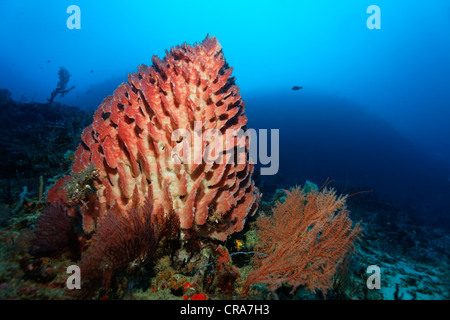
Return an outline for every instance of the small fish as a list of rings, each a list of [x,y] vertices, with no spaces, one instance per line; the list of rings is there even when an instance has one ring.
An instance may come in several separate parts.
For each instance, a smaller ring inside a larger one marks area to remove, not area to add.
[[[90,73],[93,73],[94,71],[95,70],[91,70]]]
[[[235,240],[235,244],[238,251],[239,251],[244,244],[243,245],[243,241],[237,240]]]
[[[51,61],[52,60],[47,60],[47,63],[50,63]]]
[[[293,86],[292,89],[293,91],[297,91],[303,88],[302,86]]]

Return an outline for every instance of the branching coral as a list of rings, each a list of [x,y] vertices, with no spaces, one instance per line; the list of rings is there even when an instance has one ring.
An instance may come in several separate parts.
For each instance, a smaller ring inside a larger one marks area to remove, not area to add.
[[[49,99],[47,99],[50,105],[51,104],[52,104],[54,99],[59,95],[62,97],[76,87],[74,86],[73,86],[68,89],[67,90],[67,86],[70,80],[71,75],[67,69],[63,67],[60,67],[58,74],[59,80],[57,84],[57,87],[53,90]]]
[[[112,95],[106,98],[95,113],[93,124],[84,130],[82,141],[75,154],[75,162],[72,169],[74,174],[93,166],[98,171],[98,180],[94,184],[96,195],[80,207],[86,233],[95,230],[95,221],[102,218],[112,207],[125,211],[134,206],[140,206],[149,194],[154,207],[154,214],[162,216],[173,210],[179,216],[181,228],[188,234],[194,232],[206,237],[223,240],[231,233],[242,230],[247,216],[253,214],[257,207],[259,194],[251,178],[254,166],[247,161],[250,137],[245,135],[247,118],[244,114],[244,105],[230,67],[226,63],[221,46],[216,38],[207,36],[202,43],[192,46],[185,44],[171,49],[162,60],[155,56],[151,67],[139,66],[139,72],[128,75],[128,83],[121,84]],[[210,153],[214,143],[222,146],[225,161],[208,162],[203,156]],[[50,201],[67,201],[63,182],[59,182],[49,192]],[[200,145],[200,156],[191,149],[192,161],[186,161],[179,156],[188,156],[183,148],[186,144],[191,146]],[[208,129],[216,130],[216,139],[205,133]],[[224,134],[245,133],[239,138]],[[176,134],[182,129],[187,135]]]
[[[278,202],[273,210],[273,216],[262,217],[256,221],[260,241],[255,248],[257,252],[267,254],[267,256],[255,255],[252,259],[256,269],[250,273],[243,288],[243,293],[247,295],[251,284],[256,283],[267,284],[272,291],[286,284],[291,285],[294,290],[301,285],[313,292],[317,289],[325,293],[332,285],[332,279],[338,268],[349,251],[353,249],[354,241],[358,239],[361,229],[358,222],[353,228],[346,206],[346,196],[337,197],[334,190],[311,190],[307,192],[297,187],[291,191],[286,191],[287,197],[283,203]]]
[[[77,240],[73,230],[72,223],[67,213],[66,207],[60,203],[55,203],[45,209],[39,217],[33,230],[33,234],[30,243],[30,247],[29,251],[32,255],[39,256],[43,255],[50,256],[59,254],[72,244],[75,244]]]
[[[101,221],[89,247],[82,255],[80,266],[82,277],[81,291],[79,292],[80,298],[88,298],[95,294],[96,290],[102,288],[107,291],[112,277],[117,270],[133,262],[144,264],[151,258],[157,246],[160,239],[165,236],[170,236],[173,229],[178,230],[177,221],[178,218],[173,214],[169,214],[164,220],[158,222],[156,216],[151,214],[153,209],[150,201],[146,201],[145,204],[138,209],[134,208],[130,208],[125,215],[114,209],[110,210]]]

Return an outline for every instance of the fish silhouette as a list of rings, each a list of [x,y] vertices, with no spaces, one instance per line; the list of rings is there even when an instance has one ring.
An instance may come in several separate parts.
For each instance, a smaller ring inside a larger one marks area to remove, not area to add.
[[[302,86],[293,86],[292,89],[293,91],[297,91],[303,88]]]

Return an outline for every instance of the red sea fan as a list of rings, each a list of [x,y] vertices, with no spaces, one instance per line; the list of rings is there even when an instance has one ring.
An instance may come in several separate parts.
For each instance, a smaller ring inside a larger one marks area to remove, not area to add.
[[[55,256],[61,253],[72,244],[76,241],[76,237],[72,227],[72,222],[67,213],[65,205],[57,202],[47,207],[38,218],[35,227],[34,227],[29,250],[30,254],[37,256]]]
[[[346,197],[336,197],[335,190],[312,191],[308,193],[298,187],[291,191],[287,191],[287,197],[283,203],[278,202],[273,210],[273,216],[260,217],[256,223],[260,241],[254,250],[265,255],[256,255],[252,258],[255,268],[248,276],[242,291],[247,295],[251,284],[256,283],[267,284],[270,290],[275,290],[285,284],[291,285],[294,290],[301,285],[313,292],[317,289],[325,293],[332,285],[332,280],[334,275],[346,256],[354,247],[354,241],[358,239],[361,229],[358,222],[353,228],[346,206]]]
[[[122,83],[113,94],[105,99],[96,111],[92,125],[84,130],[81,143],[76,152],[73,173],[78,173],[92,166],[98,171],[98,178],[93,186],[96,194],[79,205],[83,218],[83,229],[89,233],[95,230],[97,219],[103,217],[113,206],[124,212],[133,206],[140,206],[149,194],[154,207],[154,214],[163,215],[173,211],[179,216],[181,228],[187,233],[192,232],[214,239],[225,240],[229,234],[242,230],[247,216],[254,213],[258,205],[259,193],[252,180],[253,165],[247,161],[250,139],[246,132],[247,118],[244,114],[245,106],[230,68],[226,62],[220,45],[216,38],[207,36],[202,43],[192,46],[185,44],[172,48],[162,60],[154,56],[152,66],[140,65],[139,71],[128,75],[128,83]],[[222,163],[211,163],[201,157],[221,144],[225,159]],[[49,192],[49,199],[64,201],[63,182],[56,184]],[[184,150],[185,145],[195,146],[200,145],[200,156]],[[227,136],[226,133],[243,133],[239,138]],[[206,134],[210,128],[217,134],[214,138]],[[180,131],[187,132],[187,135],[177,135]]]
[[[133,262],[145,263],[151,258],[158,244],[159,240],[170,232],[172,228],[178,229],[178,226],[173,226],[176,222],[173,215],[169,215],[164,221],[157,221],[156,216],[152,215],[152,206],[150,201],[146,201],[140,209],[130,208],[126,215],[120,214],[117,210],[111,209],[100,222],[97,231],[93,236],[91,244],[83,254],[79,265],[80,267],[82,280],[80,298],[90,298],[100,288],[107,290],[112,277],[117,270]]]

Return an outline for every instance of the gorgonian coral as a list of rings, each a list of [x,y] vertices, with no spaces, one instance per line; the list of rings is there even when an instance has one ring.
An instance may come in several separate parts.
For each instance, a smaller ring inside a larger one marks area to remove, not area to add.
[[[67,208],[62,204],[57,202],[47,207],[38,218],[31,238],[29,251],[32,255],[39,256],[51,256],[60,254],[68,247],[77,242],[76,236],[73,230],[71,220],[67,214]]]
[[[167,236],[171,236],[172,229],[178,223],[177,218],[173,213],[169,213],[163,221],[158,221],[157,217],[151,214],[153,209],[150,201],[146,200],[142,206],[138,209],[132,207],[124,214],[113,209],[108,212],[100,222],[95,234],[93,236],[90,245],[82,255],[79,265],[83,276],[81,288],[81,292],[76,292],[80,298],[91,298],[98,289],[102,288],[107,291],[109,287],[111,280],[117,270],[133,262],[145,265],[153,254],[161,238]]]
[[[290,191],[286,191],[287,195],[284,202],[278,202],[273,210],[273,215],[264,216],[257,220],[256,225],[260,241],[255,247],[255,251],[264,255],[256,255],[252,258],[255,268],[247,277],[242,292],[247,295],[251,285],[255,283],[267,284],[269,289],[274,291],[286,283],[292,286],[292,292],[300,285],[313,292],[317,289],[324,293],[331,288],[333,276],[350,251],[355,249],[354,244],[358,239],[362,230],[359,223],[353,225],[346,207],[346,196],[336,196],[336,192],[332,189],[317,190],[313,189],[306,191],[298,187]]]
[[[171,49],[162,60],[154,55],[151,67],[140,65],[137,72],[128,75],[128,83],[122,83],[113,94],[105,99],[96,111],[92,125],[84,130],[81,143],[76,152],[72,170],[74,174],[90,168],[95,168],[97,176],[92,186],[96,191],[79,200],[78,208],[83,216],[83,227],[86,232],[94,232],[98,218],[104,216],[112,206],[124,212],[134,205],[140,206],[148,196],[152,201],[155,215],[164,215],[173,210],[179,216],[181,229],[186,233],[195,232],[203,236],[223,240],[231,233],[242,230],[247,216],[255,212],[259,196],[258,191],[251,178],[253,167],[247,160],[250,138],[245,134],[247,118],[244,114],[244,105],[230,67],[226,63],[221,46],[216,38],[207,36],[203,42],[192,46],[185,44]],[[49,201],[68,201],[63,187],[71,178],[66,176],[49,191]],[[223,156],[222,161],[207,161],[213,153]],[[76,208],[72,204],[69,212],[73,214]]]

